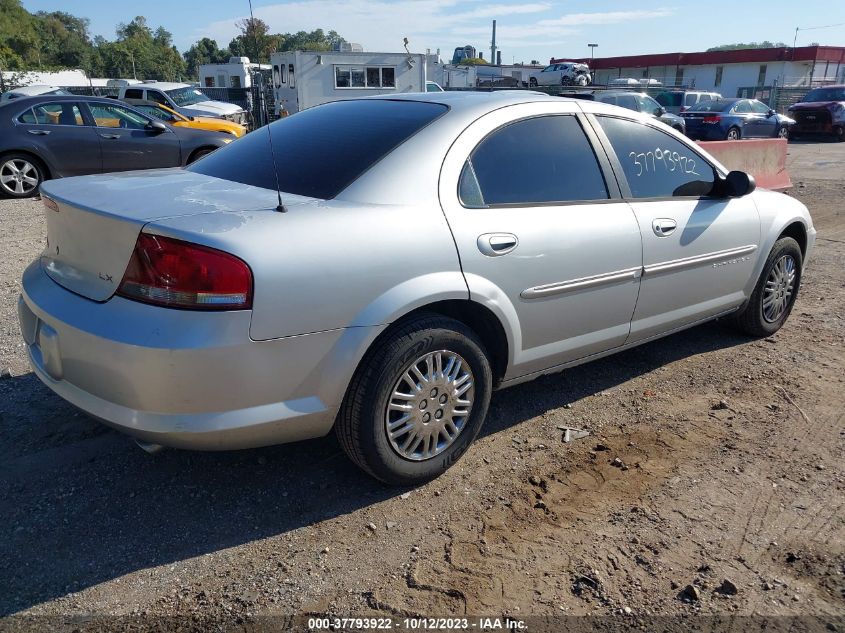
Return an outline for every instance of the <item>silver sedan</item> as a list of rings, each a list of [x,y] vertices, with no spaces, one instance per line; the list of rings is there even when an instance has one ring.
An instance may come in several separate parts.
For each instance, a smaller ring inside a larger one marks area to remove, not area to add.
[[[756,189],[749,175],[728,171],[699,147],[652,118],[609,105],[524,93],[431,93],[349,100],[315,107],[258,130],[184,169],[146,171],[51,180],[42,186],[48,230],[47,248],[25,272],[18,314],[34,371],[56,393],[93,416],[148,444],[198,449],[236,449],[314,438],[334,430],[352,460],[375,477],[393,484],[414,484],[438,476],[465,452],[482,427],[493,391],[589,361],[719,317],[727,317],[752,336],[769,336],[784,324],[794,303],[816,233],[806,207],[786,195]]]

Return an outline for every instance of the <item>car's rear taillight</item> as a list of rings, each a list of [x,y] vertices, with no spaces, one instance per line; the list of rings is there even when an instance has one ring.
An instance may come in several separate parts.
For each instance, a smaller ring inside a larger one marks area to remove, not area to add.
[[[119,296],[139,301],[167,307],[202,310],[235,310],[252,308],[252,273],[247,264],[239,258],[219,250],[170,238],[142,233],[138,238],[132,256],[117,292]]]
[[[706,123],[719,123],[721,120],[721,116],[707,116],[703,118],[703,122]]]

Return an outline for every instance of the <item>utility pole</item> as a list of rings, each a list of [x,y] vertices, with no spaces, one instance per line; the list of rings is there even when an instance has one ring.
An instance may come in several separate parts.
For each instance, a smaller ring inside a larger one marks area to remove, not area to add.
[[[595,60],[594,59],[594,52],[598,45],[597,43],[591,43],[587,45],[589,46],[591,50],[591,61]]]
[[[496,49],[497,51],[496,42],[496,21],[494,18],[493,23],[492,33],[491,52],[490,63],[495,65],[496,61]]]
[[[129,53],[131,61],[132,66],[133,78],[137,80],[135,63],[134,60],[134,55],[131,50]]]

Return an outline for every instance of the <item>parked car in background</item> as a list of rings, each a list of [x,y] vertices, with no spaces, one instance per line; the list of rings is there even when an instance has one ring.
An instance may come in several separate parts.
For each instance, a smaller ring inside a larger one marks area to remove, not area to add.
[[[533,73],[529,76],[529,86],[533,87],[540,86],[553,86],[557,85],[568,86],[575,86],[573,85],[585,86],[592,83],[592,78],[589,67],[585,64],[573,62],[564,62],[549,65],[541,71]]]
[[[225,119],[195,116],[187,117],[182,115],[166,106],[154,102],[150,102],[128,99],[126,101],[136,110],[151,117],[161,120],[173,126],[220,132],[230,134],[238,138],[246,133],[245,126]]]
[[[233,135],[171,126],[111,99],[75,96],[45,95],[13,101],[0,105],[0,193],[19,198],[35,195],[44,180],[105,172],[183,166],[234,140]]]
[[[669,112],[675,114],[679,114],[700,102],[706,101],[717,100],[723,98],[721,94],[714,92],[683,90],[661,92],[655,96],[655,100]]]
[[[0,104],[13,100],[25,97],[44,95],[70,95],[71,93],[61,88],[45,85],[32,85],[12,89],[5,92],[0,95]]]
[[[155,102],[166,106],[185,116],[201,116],[226,119],[241,124],[246,124],[246,113],[241,107],[234,104],[212,100],[198,88],[182,83],[156,82],[143,82],[145,83],[124,85],[120,87],[118,97],[121,101],[130,99]]]
[[[334,429],[344,450],[364,471],[390,484],[413,485],[438,477],[467,451],[484,423],[493,390],[534,379],[722,316],[753,336],[771,336],[789,317],[816,234],[808,211],[797,199],[756,188],[744,172],[727,172],[697,145],[645,117],[602,104],[516,91],[391,94],[326,103],[275,122],[184,169],[92,176],[47,182],[43,192],[49,247],[24,271],[19,309],[22,336],[35,374],[58,395],[103,421],[150,444],[213,450],[245,448],[323,436]]]
[[[845,85],[833,85],[814,89],[809,92],[796,104],[790,106],[788,110],[796,122],[790,132],[793,137],[804,134],[827,134],[831,135],[840,142],[845,141]]]
[[[426,81],[426,92],[443,92],[444,90],[439,84],[433,81]]]
[[[660,86],[664,85],[658,80],[653,78],[617,78],[609,81],[607,85],[610,87],[621,87],[625,86],[634,87],[650,87]]]
[[[612,105],[616,105],[631,110],[644,113],[657,119],[681,133],[685,133],[685,121],[680,117],[670,113],[654,99],[647,94],[627,91],[608,91],[600,92],[596,91],[594,100]]]
[[[682,113],[686,126],[688,136],[697,140],[736,140],[744,138],[759,138],[772,137],[789,138],[790,128],[796,123],[793,119],[777,113],[767,105],[755,99],[732,98],[701,102]]]

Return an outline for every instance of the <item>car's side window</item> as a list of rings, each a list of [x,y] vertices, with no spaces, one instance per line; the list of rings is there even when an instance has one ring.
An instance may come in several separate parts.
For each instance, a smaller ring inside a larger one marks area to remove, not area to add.
[[[126,89],[124,96],[124,98],[129,99],[143,99],[143,94],[141,89]]]
[[[89,106],[92,115],[96,123],[97,127],[133,129],[144,129],[150,121],[139,114],[120,106],[95,103],[91,103]]]
[[[37,105],[19,117],[19,121],[24,123],[50,125],[79,126],[85,125],[80,110],[76,104],[71,102],[57,102],[53,103],[45,103]]]
[[[752,112],[751,104],[747,101],[740,101],[733,107],[733,112],[739,114],[746,114]]]
[[[607,199],[609,195],[599,164],[591,145],[576,117],[569,115],[559,115],[528,118],[506,125],[487,136],[473,151],[463,171],[459,187],[459,196],[465,207],[478,207],[507,204],[526,205],[561,202]]]
[[[619,95],[617,99],[618,99],[618,105],[629,110],[638,111],[638,101],[634,95]]]
[[[661,107],[657,102],[650,97],[642,95],[637,97],[639,102],[640,107],[640,111],[649,114],[656,116],[659,116]]]
[[[769,106],[761,102],[751,102],[752,112],[756,114],[768,114],[769,110]]]
[[[689,146],[660,130],[639,122],[598,115],[598,120],[620,162],[633,198],[664,198],[682,196],[700,197],[709,195],[713,189],[716,179],[715,169]]]
[[[147,100],[155,102],[164,105],[168,105],[168,102],[164,96],[160,92],[153,90],[147,90]]]

